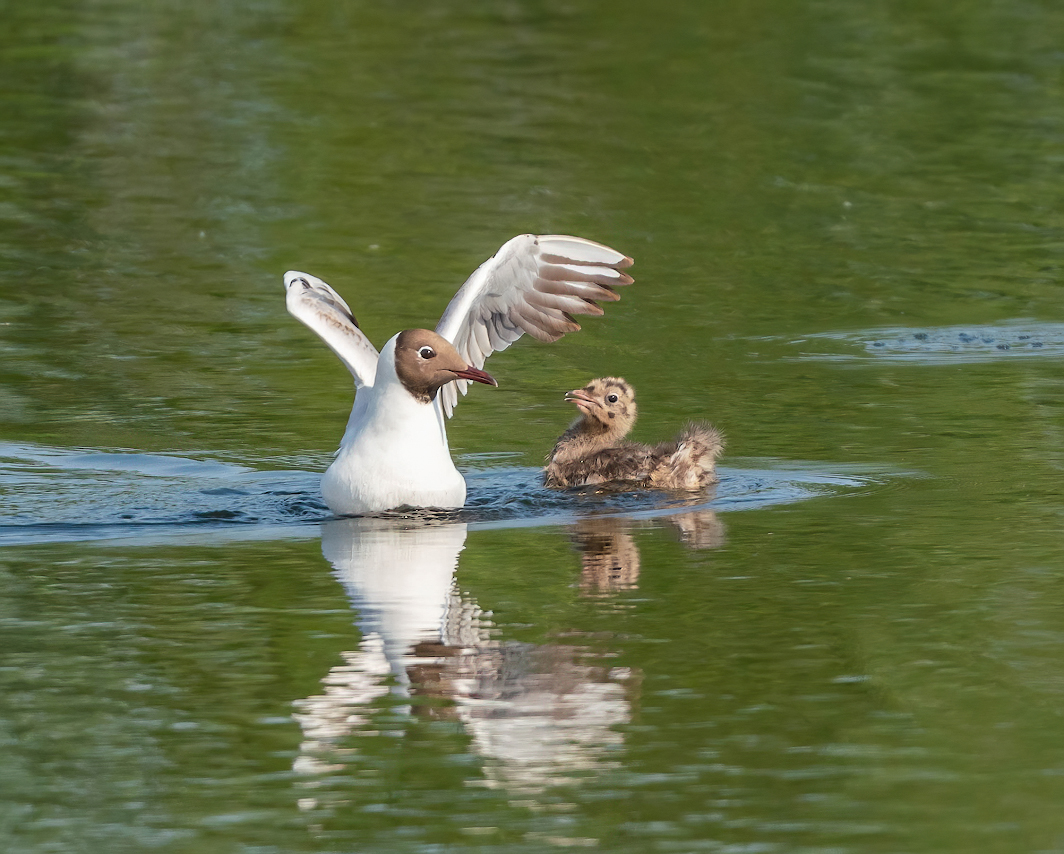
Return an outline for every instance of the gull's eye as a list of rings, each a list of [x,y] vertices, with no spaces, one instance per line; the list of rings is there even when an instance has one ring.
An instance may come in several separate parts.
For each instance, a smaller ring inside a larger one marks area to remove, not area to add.
[[[610,403],[616,403],[619,399],[617,394],[614,393],[607,396],[607,401]]]
[[[422,346],[418,351],[419,356],[424,359],[430,359],[434,358],[437,354],[431,347],[427,346]]]

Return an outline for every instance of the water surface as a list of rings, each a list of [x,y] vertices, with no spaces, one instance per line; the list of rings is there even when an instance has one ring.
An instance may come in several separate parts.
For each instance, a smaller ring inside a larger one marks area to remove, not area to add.
[[[358,2],[8,3],[0,44],[0,666],[0,849],[22,852],[538,852],[584,847],[613,852],[1063,852],[1061,472],[1064,467],[1060,192],[1064,12],[1042,2],[701,4],[444,2],[426,8]],[[378,346],[400,327],[432,325],[464,278],[511,235],[529,232],[587,235],[634,256],[636,283],[578,334],[548,346],[525,340],[490,361],[501,387],[473,389],[450,424],[451,447],[470,480],[469,506],[459,513],[337,521],[324,509],[315,485],[345,426],[353,389],[342,364],[283,309],[282,271],[303,268],[336,286]],[[729,438],[718,490],[701,498],[546,493],[537,466],[571,416],[562,394],[599,374],[623,374],[639,392],[638,440],[667,438],[689,418],[712,420]]]

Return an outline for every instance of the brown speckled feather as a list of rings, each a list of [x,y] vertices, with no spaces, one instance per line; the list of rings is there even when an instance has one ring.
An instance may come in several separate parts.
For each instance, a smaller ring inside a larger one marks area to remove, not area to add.
[[[634,424],[636,413],[634,390],[621,378],[607,377],[594,380],[583,389],[575,390],[567,395],[583,413],[559,439],[548,458],[544,473],[544,485],[554,488],[611,483],[630,485],[634,488],[695,491],[716,482],[715,462],[722,452],[724,443],[721,433],[709,424],[690,423],[675,440],[652,446],[629,441],[624,438]]]

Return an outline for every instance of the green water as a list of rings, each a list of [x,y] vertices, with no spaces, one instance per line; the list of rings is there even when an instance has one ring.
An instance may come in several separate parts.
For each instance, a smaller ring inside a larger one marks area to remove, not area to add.
[[[1064,9],[1047,2],[856,3],[309,2],[49,2],[0,2],[0,729],[0,849],[19,854],[83,852],[539,852],[570,848],[620,852],[1064,852],[1064,380],[1064,214]],[[456,525],[364,527],[325,519],[313,487],[347,423],[351,380],[333,354],[284,311],[281,273],[294,267],[325,278],[344,295],[377,345],[403,326],[432,325],[464,278],[510,236],[524,232],[582,234],[633,255],[636,284],[581,332],[547,347],[526,339],[488,363],[501,388],[473,388],[448,428],[453,452],[470,474],[471,496],[500,496],[510,509]],[[561,394],[600,374],[623,374],[640,393],[639,440],[671,436],[687,418],[710,418],[729,438],[722,483],[710,508],[688,516],[646,510],[588,519],[588,504],[550,503],[532,488],[535,468],[570,416]],[[444,614],[445,631],[412,651],[388,647]]]

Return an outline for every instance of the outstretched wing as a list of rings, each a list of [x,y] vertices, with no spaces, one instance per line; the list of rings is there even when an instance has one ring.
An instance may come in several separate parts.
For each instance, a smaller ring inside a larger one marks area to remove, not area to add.
[[[297,271],[287,271],[284,276],[287,309],[295,317],[319,335],[344,363],[354,376],[356,388],[373,385],[376,373],[378,352],[361,331],[349,306],[331,287],[319,278]]]
[[[450,341],[470,364],[481,369],[490,353],[504,349],[526,333],[548,343],[581,328],[572,315],[601,315],[603,311],[595,301],[615,301],[620,298],[613,287],[631,284],[634,280],[622,270],[632,265],[632,259],[606,246],[585,239],[569,236],[524,234],[505,243],[496,254],[477,269],[450,302],[435,331]],[[465,395],[469,382],[461,380],[446,384],[438,394],[445,413],[451,416],[460,392]]]

